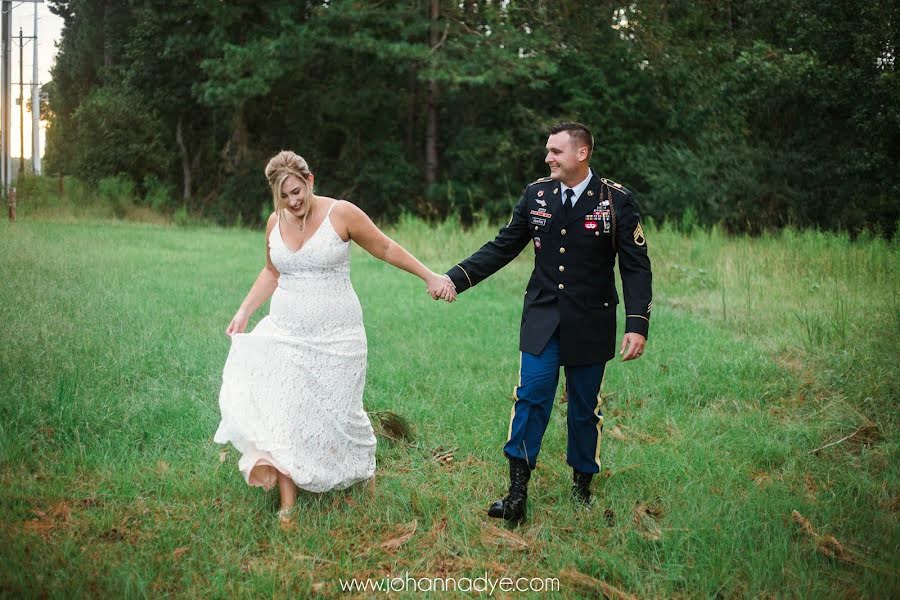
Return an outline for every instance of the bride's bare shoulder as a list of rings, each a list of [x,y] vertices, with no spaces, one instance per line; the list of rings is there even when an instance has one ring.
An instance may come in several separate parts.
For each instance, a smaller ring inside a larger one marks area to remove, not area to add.
[[[332,209],[332,213],[346,219],[351,219],[357,216],[361,211],[361,209],[353,203],[346,200],[334,200],[334,208]]]
[[[359,209],[353,204],[345,200],[334,200],[334,204],[331,210],[332,220],[332,224],[338,234],[342,240],[347,241],[350,239],[350,230],[351,224],[355,223],[358,217]]]
[[[271,233],[272,229],[273,229],[277,222],[277,212],[272,212],[267,221],[266,230],[267,234]]]

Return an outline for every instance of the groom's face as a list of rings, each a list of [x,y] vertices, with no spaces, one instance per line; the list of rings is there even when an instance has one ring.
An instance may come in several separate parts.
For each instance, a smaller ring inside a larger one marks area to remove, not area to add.
[[[579,173],[580,164],[586,157],[586,148],[578,148],[575,139],[566,130],[549,136],[546,147],[547,151],[545,162],[550,168],[550,177],[554,180],[565,182]]]

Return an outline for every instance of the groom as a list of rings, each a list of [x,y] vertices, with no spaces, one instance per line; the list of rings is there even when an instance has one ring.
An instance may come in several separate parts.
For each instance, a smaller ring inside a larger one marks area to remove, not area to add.
[[[632,193],[617,183],[599,177],[589,167],[594,142],[590,129],[580,123],[566,122],[550,127],[546,148],[550,175],[527,185],[508,222],[495,238],[446,273],[460,293],[482,281],[514,259],[530,241],[534,245],[535,265],[526,289],[520,333],[520,375],[514,391],[515,402],[504,453],[509,460],[510,482],[508,494],[489,507],[488,516],[519,522],[526,516],[527,485],[536,461],[551,412],[561,366],[565,368],[568,403],[568,433],[567,462],[573,469],[573,499],[586,506],[591,504],[590,482],[600,468],[600,446],[603,417],[600,409],[599,390],[606,362],[615,355],[617,293],[614,280],[614,263],[618,254],[626,310],[625,331],[620,348],[623,362],[641,357],[646,343],[651,309],[651,271],[646,242]]]

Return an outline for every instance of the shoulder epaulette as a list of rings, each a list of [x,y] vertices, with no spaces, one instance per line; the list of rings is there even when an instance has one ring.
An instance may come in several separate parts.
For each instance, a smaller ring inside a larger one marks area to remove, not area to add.
[[[528,186],[534,185],[540,183],[544,183],[549,182],[554,180],[552,178],[548,176],[549,177],[543,177],[536,180],[527,185],[530,185]]]
[[[612,189],[620,192],[626,194],[631,192],[629,190],[620,184],[606,178],[601,178],[602,183],[608,186]]]

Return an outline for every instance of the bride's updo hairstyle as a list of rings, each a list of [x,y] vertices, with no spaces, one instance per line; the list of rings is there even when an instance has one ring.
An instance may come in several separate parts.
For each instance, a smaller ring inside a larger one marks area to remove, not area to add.
[[[286,201],[282,197],[282,187],[285,180],[289,175],[293,175],[299,179],[305,191],[303,195],[303,203],[307,206],[303,218],[303,227],[306,223],[306,219],[314,207],[315,199],[312,186],[309,181],[311,172],[305,159],[291,151],[283,150],[270,159],[265,169],[265,174],[272,191],[274,208],[275,212],[279,213],[285,209]]]

